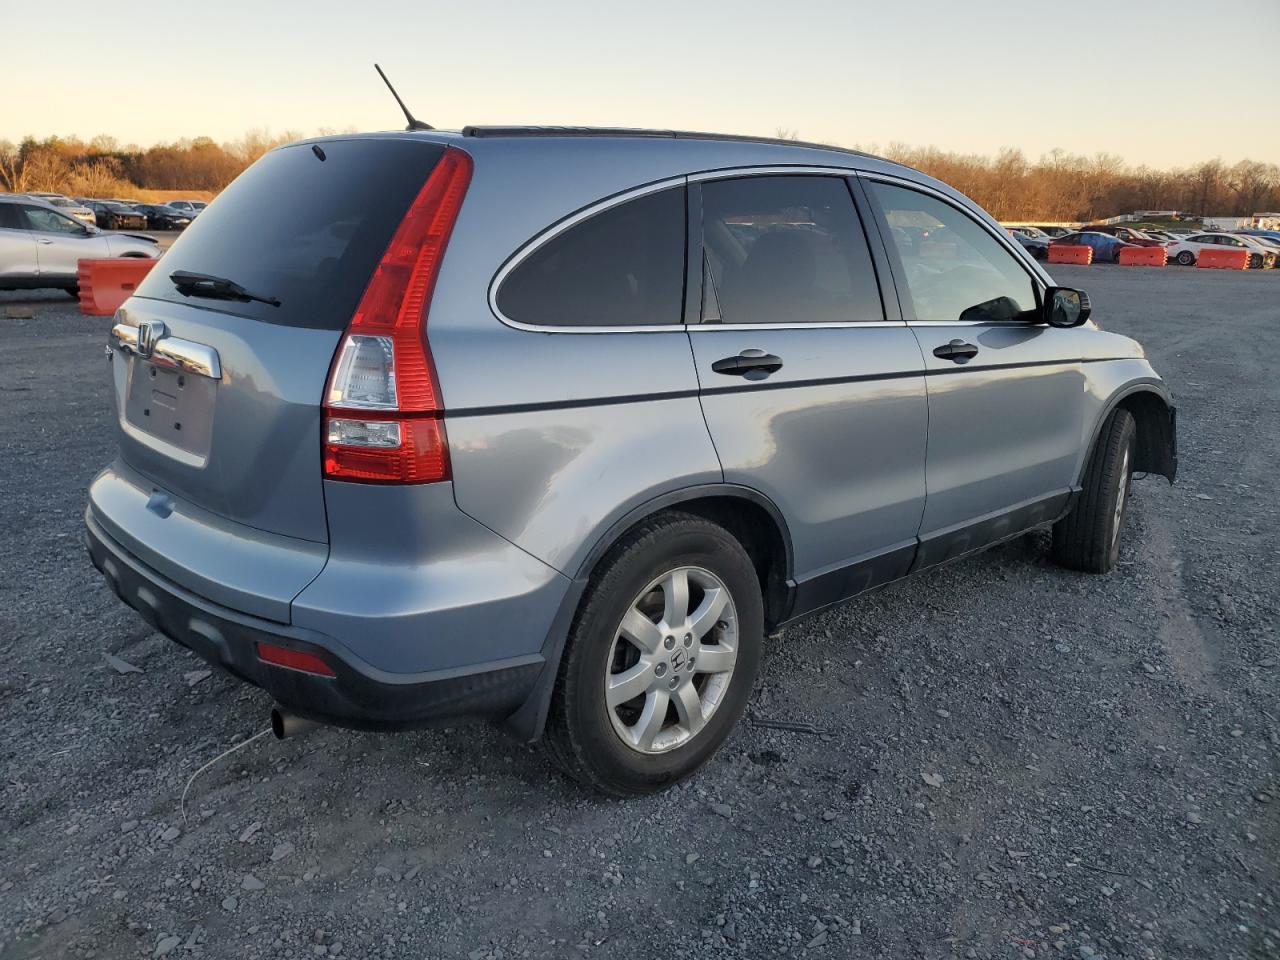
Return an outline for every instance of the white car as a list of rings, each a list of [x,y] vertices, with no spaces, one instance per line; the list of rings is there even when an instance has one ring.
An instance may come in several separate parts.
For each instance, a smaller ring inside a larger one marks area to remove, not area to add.
[[[105,233],[95,226],[77,221],[42,199],[23,195],[0,195],[0,290],[55,288],[74,294],[78,291],[78,261],[83,258],[130,257],[156,258],[161,254],[155,238],[143,234]]]
[[[1168,247],[1169,259],[1185,266],[1194,265],[1203,249],[1244,248],[1249,252],[1249,267],[1256,269],[1275,266],[1277,251],[1264,244],[1258,243],[1256,237],[1224,233],[1198,233]]]
[[[179,199],[167,201],[166,205],[190,215],[193,219],[206,208],[207,204],[205,201]]]
[[[43,200],[57,208],[62,212],[84,223],[96,225],[96,217],[92,209],[62,194],[50,193],[29,193],[28,196]]]

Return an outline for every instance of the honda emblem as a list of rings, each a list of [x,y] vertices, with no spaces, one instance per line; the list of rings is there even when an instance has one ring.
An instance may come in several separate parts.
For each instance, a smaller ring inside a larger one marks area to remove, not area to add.
[[[159,340],[166,336],[167,331],[164,322],[156,320],[139,322],[137,336],[137,352],[140,357],[148,358],[152,356],[156,345]]]

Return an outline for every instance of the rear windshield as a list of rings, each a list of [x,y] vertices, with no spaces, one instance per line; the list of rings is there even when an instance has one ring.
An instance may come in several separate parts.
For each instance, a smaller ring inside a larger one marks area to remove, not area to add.
[[[289,146],[268,153],[242,174],[185,231],[139,287],[137,296],[192,304],[262,321],[308,328],[341,330],[348,324],[371,275],[407,209],[445,149],[441,144],[405,139],[353,139]],[[178,270],[211,275],[236,282],[252,294],[280,300],[281,306],[184,296],[173,285],[169,275]]]

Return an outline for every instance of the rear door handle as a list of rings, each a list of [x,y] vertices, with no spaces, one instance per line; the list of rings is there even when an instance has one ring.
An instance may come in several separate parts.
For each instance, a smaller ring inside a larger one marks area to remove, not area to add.
[[[750,380],[761,380],[780,369],[784,365],[780,357],[755,348],[749,348],[738,355],[719,359],[712,364],[712,370],[720,374],[740,376]]]
[[[979,352],[978,347],[959,339],[953,339],[948,343],[933,349],[934,356],[943,359],[949,359],[958,364],[966,363]]]

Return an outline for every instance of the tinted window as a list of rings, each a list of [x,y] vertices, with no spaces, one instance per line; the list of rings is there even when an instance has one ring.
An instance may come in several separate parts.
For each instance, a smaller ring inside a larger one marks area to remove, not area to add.
[[[18,206],[14,204],[0,203],[0,229],[29,229],[25,219],[21,216]]]
[[[1036,306],[1035,288],[1031,278],[1011,252],[969,216],[949,204],[910,189],[874,182],[869,184],[883,208],[893,243],[900,256],[917,321],[993,321],[1013,319]]]
[[[845,180],[832,176],[769,176],[710,182],[703,185],[703,230],[707,272],[714,285],[722,324],[878,321],[884,316],[867,242]]]
[[[319,154],[305,143],[269,152],[236,179],[201,217],[193,221],[165,255],[163,269],[151,272],[139,287],[138,296],[184,302],[273,323],[338,330],[347,325],[376,266],[409,206],[444,150],[441,145],[407,139],[355,139],[324,141]],[[282,306],[209,299],[186,300],[173,286],[168,276],[179,269],[231,279],[257,295],[280,298]]]
[[[685,189],[681,187],[650,194],[612,207],[554,236],[521,261],[505,279],[497,295],[498,308],[507,318],[527,324],[575,326],[626,326],[677,324],[682,321],[686,239]]]

